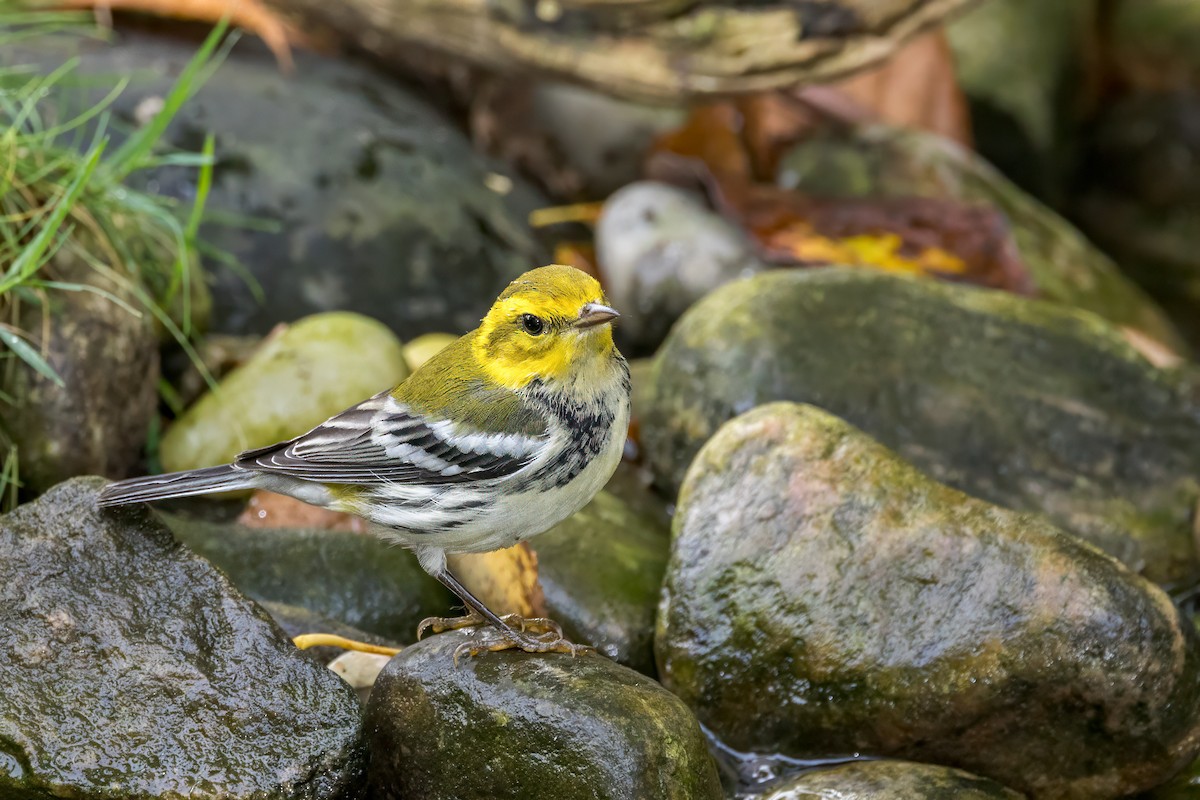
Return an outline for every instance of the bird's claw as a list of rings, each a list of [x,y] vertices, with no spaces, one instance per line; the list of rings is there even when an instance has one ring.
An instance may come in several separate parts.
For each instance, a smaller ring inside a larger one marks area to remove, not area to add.
[[[554,630],[547,630],[535,636],[515,630],[505,631],[493,627],[483,628],[473,635],[472,639],[457,646],[452,657],[457,668],[460,656],[464,655],[473,657],[486,652],[495,652],[512,649],[517,649],[530,653],[562,653],[575,657],[595,652],[593,647],[573,643],[563,637],[557,625],[552,623]]]
[[[417,627],[417,640],[419,641],[428,630],[436,634],[451,630],[488,625],[488,621],[478,614],[473,612],[464,616],[456,617],[429,617],[422,620]],[[550,619],[541,617],[526,618],[515,614],[501,616],[501,620],[516,632],[525,633],[531,632],[539,636],[551,634],[557,639],[563,639],[563,632],[559,624]]]

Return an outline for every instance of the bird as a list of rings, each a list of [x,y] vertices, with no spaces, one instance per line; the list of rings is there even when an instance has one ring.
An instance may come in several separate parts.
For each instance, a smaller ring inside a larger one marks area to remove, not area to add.
[[[553,621],[496,615],[448,570],[446,554],[485,552],[509,547],[547,530],[585,506],[606,484],[621,460],[630,416],[630,372],[614,342],[611,324],[619,317],[595,278],[573,267],[555,264],[530,270],[509,283],[477,326],[428,360],[399,385],[366,399],[291,440],[244,452],[224,465],[107,483],[98,496],[98,506],[108,507],[235,490],[260,489],[287,495],[310,504],[364,517],[384,539],[413,550],[422,568],[463,601],[467,615],[424,619],[417,632],[477,627],[476,640],[458,648],[470,654],[514,648],[534,653],[558,652],[578,655],[592,648],[568,641]]]

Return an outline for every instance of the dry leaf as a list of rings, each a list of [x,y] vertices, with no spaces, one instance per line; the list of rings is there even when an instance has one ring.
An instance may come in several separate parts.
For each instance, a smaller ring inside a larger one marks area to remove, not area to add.
[[[920,129],[950,138],[970,148],[972,144],[969,111],[965,97],[957,81],[953,55],[943,30],[937,29],[911,40],[878,66],[855,74],[829,86],[871,114],[875,119],[896,126]]]
[[[543,593],[538,581],[537,556],[527,543],[523,542],[513,547],[488,553],[448,554],[448,567],[464,585],[490,609],[501,615],[514,613],[524,617],[543,617],[547,614]]]
[[[310,528],[349,531],[361,533],[367,531],[367,523],[360,517],[320,508],[287,496],[260,490],[253,494],[237,522],[250,528]]]
[[[227,16],[232,25],[254,33],[265,42],[282,68],[290,71],[293,66],[290,46],[304,44],[304,36],[280,16],[256,0],[52,0],[47,6],[64,9],[98,9],[137,12],[169,18],[204,22],[215,24]]]
[[[1165,344],[1136,329],[1124,326],[1120,328],[1120,332],[1127,342],[1152,364],[1157,367],[1167,369],[1178,367],[1186,361],[1184,357]]]
[[[353,651],[347,651],[336,658],[328,664],[328,668],[336,673],[352,687],[357,690],[371,688],[380,673],[393,656]]]

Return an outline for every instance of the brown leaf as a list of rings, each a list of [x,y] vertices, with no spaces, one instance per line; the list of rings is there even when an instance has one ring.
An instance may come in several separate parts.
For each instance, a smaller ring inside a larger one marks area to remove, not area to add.
[[[68,9],[84,8],[138,12],[169,18],[191,20],[215,24],[227,16],[233,26],[242,28],[259,36],[271,50],[282,68],[289,71],[293,68],[291,46],[305,43],[303,35],[275,12],[261,4],[258,0],[53,0],[45,4],[49,7]]]
[[[450,554],[447,558],[449,568],[464,585],[489,608],[500,615],[514,613],[524,617],[543,617],[547,614],[543,593],[538,580],[537,556],[527,543],[523,542],[513,547],[486,553]]]
[[[953,55],[943,30],[936,29],[911,40],[878,66],[858,73],[830,85],[878,120],[892,125],[926,130],[954,140],[969,148],[972,144],[969,110],[963,93],[957,82]]]
[[[658,138],[652,149],[652,155],[667,154],[697,160],[703,163],[714,177],[723,182],[747,183],[753,179],[754,173],[748,148],[741,135],[744,120],[741,110],[732,102],[721,102],[694,108],[683,126]]]
[[[285,495],[259,490],[253,494],[237,522],[250,528],[310,528],[359,532],[366,532],[367,524],[362,518],[313,506]]]

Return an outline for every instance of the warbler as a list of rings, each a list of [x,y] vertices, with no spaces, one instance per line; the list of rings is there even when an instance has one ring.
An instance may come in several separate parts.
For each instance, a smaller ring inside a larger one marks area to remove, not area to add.
[[[233,490],[262,489],[288,495],[314,505],[358,515],[381,526],[389,540],[412,549],[423,568],[460,598],[469,612],[466,617],[426,619],[418,632],[490,624],[494,630],[467,648],[471,653],[515,647],[531,652],[581,652],[589,649],[567,641],[553,622],[497,616],[461,584],[447,568],[446,554],[482,552],[505,548],[543,532],[582,508],[608,481],[621,459],[630,413],[629,366],[614,345],[611,323],[618,317],[595,278],[569,266],[552,265],[528,271],[508,285],[476,328],[446,347],[395,388],[370,397],[294,439],[243,453],[227,465],[114,482],[101,490],[99,505],[111,506]]]

